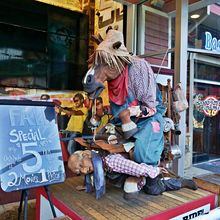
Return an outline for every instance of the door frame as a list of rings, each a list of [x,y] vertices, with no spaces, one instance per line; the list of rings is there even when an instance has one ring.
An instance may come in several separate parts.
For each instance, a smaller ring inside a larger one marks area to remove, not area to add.
[[[196,82],[203,83],[207,84],[220,86],[220,82],[208,80],[204,80],[197,78],[193,77],[195,76],[195,61],[201,61],[207,64],[217,66],[220,68],[220,61],[218,57],[220,57],[220,53],[215,53],[198,49],[190,49],[189,51],[188,49],[189,57],[189,72],[190,70],[189,77],[190,77],[189,82],[189,134],[190,140],[189,149],[191,153],[192,151],[191,158],[191,164],[193,165],[192,161],[193,153],[193,122],[192,124],[193,118],[193,99],[194,83]]]

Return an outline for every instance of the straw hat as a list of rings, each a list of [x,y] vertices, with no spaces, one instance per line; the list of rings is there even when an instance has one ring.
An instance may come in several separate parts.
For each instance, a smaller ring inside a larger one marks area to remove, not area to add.
[[[119,31],[111,29],[107,33],[106,37],[98,46],[95,52],[95,56],[94,63],[97,65],[103,63],[107,63],[110,67],[114,67],[121,71],[124,69],[124,65],[122,61],[123,61],[128,64],[129,63],[131,63],[131,56],[128,51],[124,44],[124,42],[123,33]]]

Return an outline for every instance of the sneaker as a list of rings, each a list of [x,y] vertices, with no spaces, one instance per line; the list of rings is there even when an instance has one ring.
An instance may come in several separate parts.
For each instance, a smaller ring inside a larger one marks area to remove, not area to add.
[[[182,186],[180,187],[190,188],[188,189],[197,190],[198,188],[198,187],[195,182],[191,179],[189,179],[181,178],[181,182]]]

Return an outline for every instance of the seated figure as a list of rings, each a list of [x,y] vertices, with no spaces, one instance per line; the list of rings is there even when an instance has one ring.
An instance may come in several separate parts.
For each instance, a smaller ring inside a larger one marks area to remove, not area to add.
[[[85,147],[88,148],[94,148],[104,150],[99,153],[92,150],[78,151],[71,155],[68,161],[68,166],[73,173],[78,174],[82,174],[86,175],[85,179],[86,189],[87,192],[91,192],[93,189],[92,185],[96,186],[95,187],[96,195],[97,200],[98,199],[105,194],[105,173],[107,179],[116,179],[115,175],[122,182],[114,184],[117,186],[124,186],[124,194],[125,198],[132,199],[136,198],[138,192],[142,189],[149,194],[156,195],[160,194],[165,191],[172,190],[177,190],[183,187],[187,187],[194,190],[198,188],[192,180],[181,178],[176,178],[164,179],[156,178],[162,173],[167,173],[166,169],[162,167],[149,165],[143,163],[139,164],[131,160],[126,152],[127,151],[131,153],[133,144],[131,142],[129,143],[118,145],[107,144],[104,140],[99,140],[91,144],[89,144],[81,138],[75,138],[75,140]],[[93,175],[94,184],[92,182],[91,175]],[[106,152],[110,152],[107,155]]]

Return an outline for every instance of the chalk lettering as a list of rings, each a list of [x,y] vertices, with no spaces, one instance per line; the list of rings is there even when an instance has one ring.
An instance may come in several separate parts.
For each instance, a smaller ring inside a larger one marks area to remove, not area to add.
[[[6,162],[13,164],[16,162],[17,162],[21,161],[21,157],[13,154],[9,155],[4,155],[3,157],[3,161]]]
[[[9,181],[8,184],[8,186],[13,187],[11,186],[16,186],[20,185],[21,180],[19,179],[17,173],[13,172],[11,172],[7,175],[12,176],[14,176],[11,178],[14,178],[13,181]]]
[[[34,131],[31,129],[29,129],[29,132],[25,133],[21,130],[19,130],[13,129],[9,134],[12,138],[10,140],[11,143],[22,142],[35,141],[39,141],[47,139],[43,137],[42,137],[41,133],[39,129],[36,130],[38,131]]]
[[[50,182],[57,180],[60,178],[60,174],[55,171],[52,171],[47,173],[47,177]]]
[[[36,125],[36,121],[34,115],[32,111],[28,111],[28,112],[23,109],[11,109],[10,108],[9,113],[10,118],[11,126],[24,126],[26,122],[29,125]]]
[[[11,126],[24,126],[28,125],[30,126],[39,125],[43,125],[47,123],[45,116],[44,110],[43,108],[36,112],[34,110],[32,111],[26,111],[25,109],[21,109],[13,108],[9,110],[9,115]]]
[[[35,156],[36,161],[34,165],[28,165],[28,163],[27,162],[22,164],[24,171],[30,173],[38,171],[42,166],[42,159],[39,153],[36,151],[28,149],[26,148],[33,147],[37,147],[37,143],[36,142],[32,142],[30,143],[22,143],[22,149],[23,155],[28,154],[32,154],[34,158]]]
[[[47,179],[45,169],[41,169],[40,172],[42,176],[42,178],[41,183],[46,182],[49,180]]]
[[[33,174],[30,176],[26,176],[24,179],[24,183],[25,181],[26,185],[34,183],[39,183],[40,182],[37,175],[33,175]]]

